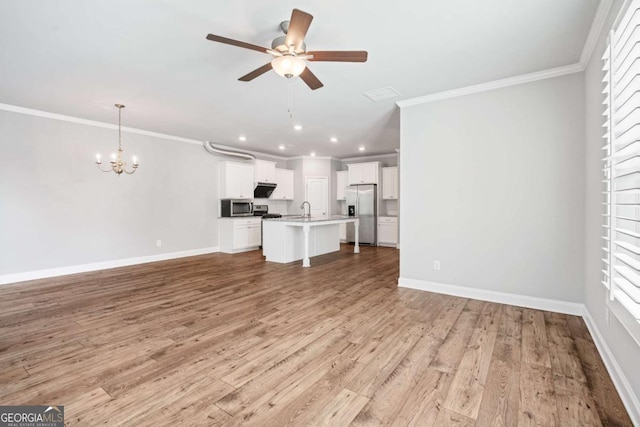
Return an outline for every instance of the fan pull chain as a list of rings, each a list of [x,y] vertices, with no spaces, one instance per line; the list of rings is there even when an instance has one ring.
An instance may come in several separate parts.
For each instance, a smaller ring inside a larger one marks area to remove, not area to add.
[[[288,112],[291,120],[292,118],[293,120],[293,112],[291,98],[291,80],[289,77],[287,84],[287,92]]]

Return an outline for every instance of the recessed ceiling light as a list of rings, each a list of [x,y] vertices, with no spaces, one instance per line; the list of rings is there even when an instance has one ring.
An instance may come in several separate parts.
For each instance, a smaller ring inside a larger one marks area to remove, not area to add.
[[[247,136],[241,135],[238,139],[243,142],[246,141],[247,138],[245,137]]]
[[[364,146],[360,146],[359,149],[359,151],[365,151],[365,147]]]
[[[332,137],[331,136],[330,141],[334,143],[338,142],[338,139],[336,137]]]
[[[281,144],[277,147],[281,150],[284,150],[285,149],[285,145],[284,144]]]
[[[312,156],[316,156],[316,153],[312,151],[310,154]]]
[[[294,130],[298,131],[302,130],[302,125],[298,124],[297,124],[295,125],[294,126]]]

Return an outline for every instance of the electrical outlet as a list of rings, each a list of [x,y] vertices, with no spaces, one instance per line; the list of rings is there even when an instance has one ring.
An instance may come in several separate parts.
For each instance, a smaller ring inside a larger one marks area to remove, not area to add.
[[[162,242],[161,240],[157,240],[156,242],[156,246],[158,247],[162,246]]]
[[[436,270],[440,270],[440,262],[439,260],[435,260],[433,263],[433,269]]]

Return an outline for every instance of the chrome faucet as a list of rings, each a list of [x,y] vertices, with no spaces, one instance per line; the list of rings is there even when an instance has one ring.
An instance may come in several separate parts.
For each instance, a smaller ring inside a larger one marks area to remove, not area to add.
[[[309,202],[304,200],[300,206],[300,210],[301,208],[303,211],[303,218],[307,217],[308,218],[312,217],[311,216],[311,207]],[[308,215],[307,213],[306,215],[305,204],[308,205],[309,211]]]

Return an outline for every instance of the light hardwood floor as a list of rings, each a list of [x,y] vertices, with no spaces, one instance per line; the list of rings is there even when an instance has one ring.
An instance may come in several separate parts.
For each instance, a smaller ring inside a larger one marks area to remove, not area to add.
[[[363,247],[360,255],[345,245],[339,253],[313,258],[312,267],[304,269],[297,263],[279,265],[264,263],[259,251],[236,255],[214,254],[0,287],[0,404],[62,404],[69,425],[231,425],[284,426],[331,425],[460,426],[627,426],[632,425],[581,318],[541,311],[397,288],[398,256],[396,249]]]

